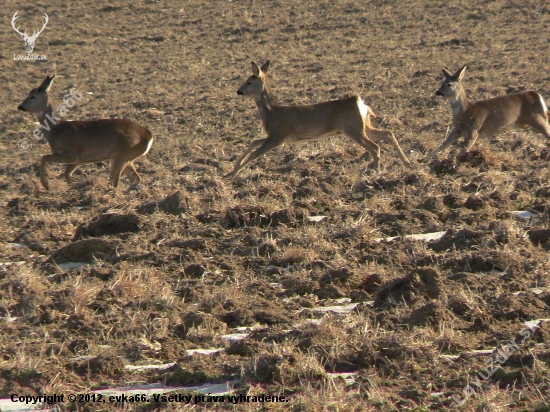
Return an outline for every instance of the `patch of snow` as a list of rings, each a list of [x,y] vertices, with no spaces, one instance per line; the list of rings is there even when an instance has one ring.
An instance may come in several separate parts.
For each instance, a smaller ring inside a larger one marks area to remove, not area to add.
[[[322,221],[327,218],[327,216],[319,215],[317,216],[308,216],[308,220],[309,222],[313,222],[317,223]]]
[[[196,354],[204,355],[208,355],[221,352],[224,351],[224,348],[213,348],[211,349],[187,349],[186,352],[188,356],[192,356]]]
[[[440,231],[438,232],[434,232],[422,234],[417,234],[405,235],[404,238],[409,239],[425,241],[440,240],[448,231]],[[401,237],[402,236],[395,236],[391,237],[387,237],[379,238],[374,239],[375,242],[387,241],[388,242],[392,241]]]
[[[320,307],[312,308],[311,310],[315,312],[325,313],[329,312],[333,312],[339,314],[343,314],[350,313],[357,307],[359,303],[349,303],[351,304],[344,305]]]
[[[156,370],[166,370],[171,368],[176,365],[176,361],[171,363],[155,365],[125,365],[125,369],[129,370],[130,371],[135,371]]]
[[[531,329],[538,328],[538,324],[541,322],[550,322],[550,318],[545,318],[541,319],[537,319],[529,321],[524,322],[523,324],[529,328]]]
[[[527,211],[508,211],[508,213],[524,219],[528,219],[534,216],[535,215],[531,212]]]
[[[54,406],[47,406],[41,408],[42,404],[30,404],[26,405],[19,402],[12,402],[10,398],[5,399],[0,399],[0,412],[11,412],[34,411],[57,412],[60,410]]]
[[[224,339],[232,341],[236,341],[245,339],[249,335],[246,333],[232,333],[234,334],[230,334],[222,335],[221,338]]]
[[[127,395],[127,396],[144,394],[149,397],[154,394],[161,394],[167,392],[183,391],[190,392],[195,392],[207,395],[226,395],[234,392],[233,386],[239,381],[229,381],[220,384],[208,383],[196,386],[166,386],[162,383],[144,384],[133,385],[128,387],[110,388],[92,391],[92,393],[101,394],[106,396],[113,395]]]
[[[90,263],[84,262],[65,262],[57,265],[63,270],[70,270],[79,268],[84,267],[90,266]]]
[[[346,386],[350,386],[352,385],[356,382],[354,377],[358,374],[353,372],[351,373],[327,373],[327,377],[334,379],[341,378],[345,380]]]
[[[528,290],[538,295],[539,294],[540,294],[547,290],[548,289],[542,288],[529,288]],[[519,291],[517,292],[512,293],[516,296],[522,293],[526,293],[528,291]]]

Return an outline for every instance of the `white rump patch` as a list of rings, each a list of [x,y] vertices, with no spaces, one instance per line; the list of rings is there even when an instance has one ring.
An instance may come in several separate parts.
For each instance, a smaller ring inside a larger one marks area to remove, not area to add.
[[[146,150],[143,154],[144,155],[146,155],[150,149],[153,143],[154,138],[153,140],[153,138],[149,140]]]
[[[363,119],[367,117],[369,109],[369,108],[363,101],[360,97],[357,97],[357,105],[360,112],[361,116]]]
[[[539,97],[544,111],[547,112],[548,112],[548,109],[544,100],[542,96],[539,93]]]

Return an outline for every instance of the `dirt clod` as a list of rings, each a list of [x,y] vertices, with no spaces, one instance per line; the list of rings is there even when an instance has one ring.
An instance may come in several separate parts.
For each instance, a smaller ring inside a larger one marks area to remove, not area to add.
[[[134,214],[121,215],[117,214],[102,214],[87,225],[81,225],[76,231],[73,240],[77,240],[86,237],[99,237],[107,235],[112,235],[130,232],[138,232],[140,229],[140,220],[138,216]]]
[[[58,264],[68,262],[92,262],[94,258],[101,258],[106,259],[113,256],[116,252],[117,242],[101,239],[84,239],[78,241],[69,243],[68,245],[56,251],[48,258],[47,262],[56,263]]]

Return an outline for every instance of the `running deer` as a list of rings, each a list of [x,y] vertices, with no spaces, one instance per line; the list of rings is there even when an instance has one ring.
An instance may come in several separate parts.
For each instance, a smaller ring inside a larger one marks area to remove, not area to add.
[[[312,141],[340,133],[344,134],[367,150],[361,158],[369,154],[374,159],[368,166],[380,171],[380,147],[374,142],[381,141],[387,141],[394,145],[403,163],[409,166],[410,162],[402,150],[397,140],[391,131],[376,129],[371,126],[370,118],[375,115],[359,96],[352,97],[305,106],[282,106],[278,104],[276,98],[269,85],[267,74],[269,66],[269,60],[259,67],[252,61],[251,66],[253,74],[238,90],[237,94],[253,98],[256,103],[267,137],[253,141],[243,155],[238,159],[234,168],[227,176],[234,177],[248,164],[269,151],[286,143],[293,143],[301,141]]]
[[[132,121],[120,119],[109,119],[86,121],[65,121],[58,118],[54,103],[49,95],[55,75],[51,77],[47,76],[40,86],[32,90],[26,99],[17,107],[20,110],[35,114],[38,118],[43,134],[51,147],[52,153],[42,157],[40,168],[40,179],[43,186],[49,190],[46,168],[46,163],[57,163],[66,164],[65,179],[70,183],[72,174],[80,164],[93,163],[111,159],[111,182],[114,187],[118,186],[120,176],[123,171],[127,174],[132,183],[139,183],[141,179],[132,162],[149,151],[153,142],[153,137],[149,130]]]
[[[450,102],[453,118],[452,129],[449,135],[439,147],[422,160],[424,162],[456,142],[460,136],[464,136],[464,152],[469,151],[479,137],[490,137],[503,130],[514,126],[521,127],[530,126],[550,139],[550,126],[548,122],[548,109],[541,95],[533,91],[529,91],[501,96],[477,102],[472,104],[468,99],[461,83],[467,66],[464,66],[453,75],[448,70],[442,69],[445,79],[440,88],[436,91],[436,95],[446,97]]]

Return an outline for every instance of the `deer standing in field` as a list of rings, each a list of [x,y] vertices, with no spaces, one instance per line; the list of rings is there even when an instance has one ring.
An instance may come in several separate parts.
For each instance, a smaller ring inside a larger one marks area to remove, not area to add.
[[[521,127],[530,126],[550,139],[550,126],[548,122],[548,109],[541,95],[533,91],[529,91],[501,96],[477,102],[472,104],[468,99],[461,83],[467,66],[464,66],[453,75],[447,70],[443,69],[445,80],[435,94],[449,99],[453,117],[452,129],[449,135],[439,147],[422,160],[424,162],[456,142],[460,136],[464,136],[464,152],[469,151],[479,137],[490,137],[503,130],[514,126]]]
[[[67,182],[71,182],[71,175],[80,164],[93,163],[107,160],[111,160],[111,184],[117,188],[121,172],[125,172],[133,183],[139,183],[141,179],[132,162],[149,151],[153,142],[153,137],[149,130],[132,121],[120,119],[109,119],[86,121],[66,121],[59,119],[53,101],[49,95],[54,77],[47,76],[40,86],[32,90],[26,99],[17,108],[37,115],[43,133],[51,148],[52,154],[42,156],[40,168],[40,179],[43,186],[49,190],[49,185],[45,167],[47,163],[57,163],[68,164],[64,175]]]
[[[371,109],[357,96],[305,106],[282,106],[278,104],[276,98],[269,85],[267,74],[269,66],[269,60],[259,68],[253,61],[251,65],[253,74],[238,90],[236,94],[250,97],[255,100],[267,137],[253,141],[243,155],[238,159],[234,168],[227,176],[235,176],[248,164],[269,151],[286,143],[293,143],[301,141],[312,141],[340,133],[344,134],[367,150],[362,158],[369,154],[374,159],[368,166],[380,171],[380,148],[375,141],[387,141],[393,144],[404,164],[410,165],[410,161],[403,152],[392,131],[376,129],[371,126],[370,118],[374,115]]]

